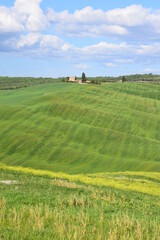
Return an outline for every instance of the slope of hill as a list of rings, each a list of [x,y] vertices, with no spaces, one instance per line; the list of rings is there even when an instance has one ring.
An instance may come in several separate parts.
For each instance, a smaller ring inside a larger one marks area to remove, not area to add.
[[[128,83],[116,83],[97,85],[82,85],[63,83],[46,84],[23,89],[7,91],[0,91],[0,162],[9,165],[13,165],[58,171],[62,171],[68,173],[90,173],[116,171],[160,171],[160,153],[159,149],[160,143],[160,86],[152,84]]]
[[[114,173],[78,175],[71,175],[47,171],[28,169],[20,167],[8,167],[0,164],[0,239],[11,240],[24,239],[37,240],[41,239],[48,240],[48,239],[73,240],[87,239],[100,240],[104,239],[109,240],[131,240],[129,239],[140,240],[153,239],[160,240],[160,210],[159,206],[160,198],[160,191],[159,187],[160,181],[160,174],[131,172],[123,173]]]

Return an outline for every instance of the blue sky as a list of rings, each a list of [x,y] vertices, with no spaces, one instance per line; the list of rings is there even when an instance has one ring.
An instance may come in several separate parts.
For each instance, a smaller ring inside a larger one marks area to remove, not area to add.
[[[85,1],[80,0],[74,1],[76,0],[67,0],[51,1],[47,0],[42,2],[41,5],[43,8],[47,8],[49,6],[53,8],[57,11],[61,11],[67,9],[71,12],[73,12],[77,9],[81,9],[86,7],[87,6],[91,6],[94,8],[99,8],[104,10],[108,10],[116,8],[123,8],[130,5],[137,4],[143,5],[144,7],[157,9],[158,8],[160,7],[160,2],[155,0],[151,1],[152,0],[145,0],[141,1],[137,0],[138,1],[128,0],[116,0],[112,1],[94,0],[83,0]],[[5,1],[6,0],[2,1],[5,2]],[[9,2],[11,2],[10,0]]]
[[[160,2],[156,0],[135,1],[127,0],[102,1],[94,0],[86,0],[82,1],[68,0],[51,1],[47,0],[0,0],[0,76],[31,76],[54,77],[75,75],[80,76],[83,71],[89,76],[103,76],[110,75],[114,76],[138,73],[151,73],[160,74]]]

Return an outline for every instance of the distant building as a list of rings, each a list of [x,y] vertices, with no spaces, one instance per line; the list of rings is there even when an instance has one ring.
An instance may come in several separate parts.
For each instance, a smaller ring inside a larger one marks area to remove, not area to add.
[[[76,76],[71,76],[73,77],[69,77],[69,81],[72,82],[76,82],[76,78],[77,80]]]
[[[69,82],[75,82],[81,84],[83,83],[84,84],[82,81],[82,79],[77,79],[77,77],[75,76],[71,76],[73,77],[69,77]],[[92,82],[88,80],[84,83],[90,83]]]

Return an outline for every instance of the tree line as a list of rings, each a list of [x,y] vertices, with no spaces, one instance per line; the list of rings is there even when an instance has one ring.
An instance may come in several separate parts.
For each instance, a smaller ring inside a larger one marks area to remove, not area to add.
[[[0,77],[0,90],[10,90],[15,89],[28,87],[41,84],[51,84],[63,82],[67,82],[69,81],[69,77],[54,78],[46,78],[38,77],[40,78],[28,77]],[[139,74],[122,76],[116,77],[104,76],[90,77],[86,77],[86,74],[83,72],[81,77],[77,77],[77,79],[81,79],[84,84],[86,81],[90,81],[91,84],[98,84],[108,82],[120,82],[118,81],[125,82],[147,82],[160,83],[160,75],[146,74]]]

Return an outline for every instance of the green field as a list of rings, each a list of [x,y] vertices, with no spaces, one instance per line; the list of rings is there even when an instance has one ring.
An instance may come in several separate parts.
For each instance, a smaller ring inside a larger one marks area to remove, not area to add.
[[[9,165],[15,165],[71,173],[91,173],[115,171],[160,171],[160,153],[159,149],[160,137],[160,86],[152,84],[128,83],[123,84],[119,83],[96,85],[82,85],[61,83],[51,84],[41,85],[23,89],[6,91],[0,91],[0,162]]]
[[[22,239],[31,240],[50,239],[83,240],[81,239],[94,240],[160,240],[160,191],[159,187],[160,181],[160,174],[142,173],[114,173],[79,175],[70,175],[39,170],[26,169],[18,167],[8,167],[0,164],[0,239],[5,240],[13,240]]]
[[[38,240],[42,239],[79,240],[160,240],[160,130],[160,85],[151,83],[127,83],[104,83],[99,85],[89,84],[84,85],[65,83],[42,84],[25,88],[0,91],[0,240]]]

